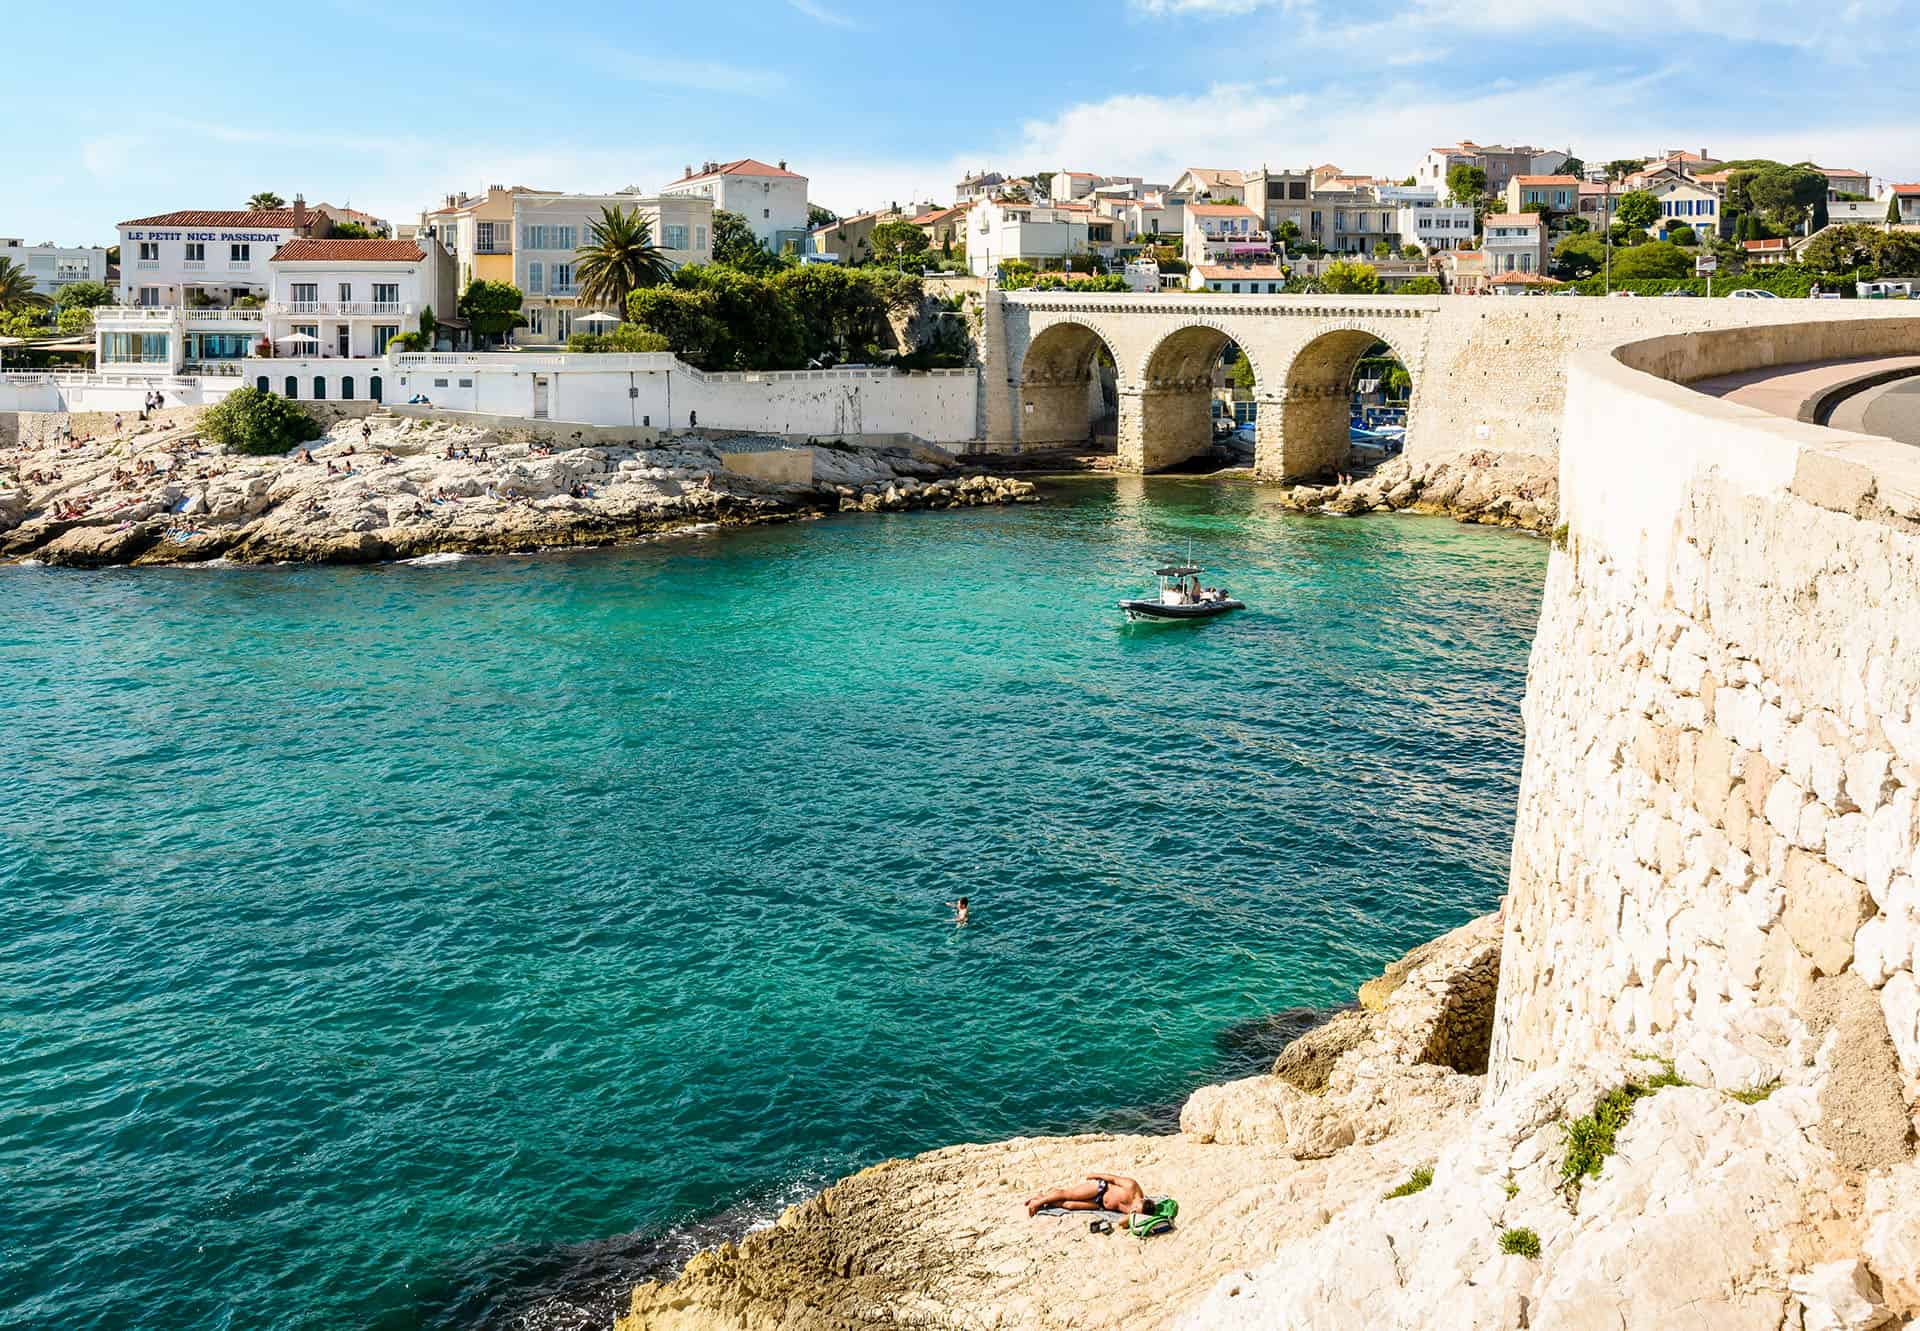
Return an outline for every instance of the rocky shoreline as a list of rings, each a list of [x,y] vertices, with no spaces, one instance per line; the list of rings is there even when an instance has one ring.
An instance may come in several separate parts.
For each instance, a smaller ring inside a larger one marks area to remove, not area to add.
[[[743,526],[841,512],[893,512],[1038,501],[1029,482],[965,472],[952,457],[927,449],[818,446],[809,484],[759,480],[728,468],[722,456],[766,447],[768,441],[673,437],[654,444],[582,443],[553,431],[508,430],[380,415],[337,423],[299,459],[232,455],[198,438],[196,408],[70,441],[43,425],[40,438],[0,452],[0,560],[78,567],[193,563],[206,561],[354,563],[404,559],[444,553],[485,554],[612,544],[697,526]]]
[[[1431,458],[1394,458],[1367,472],[1354,472],[1346,482],[1310,483],[1284,487],[1281,502],[1287,509],[1350,517],[1375,512],[1405,512],[1446,516],[1461,522],[1548,533],[1558,524],[1558,465],[1552,457],[1485,450],[1473,450]]]
[[[886,1331],[901,1327],[1077,1331],[1172,1325],[1182,1331],[1275,1331],[1282,1328],[1429,1331],[1699,1327],[1717,1331],[1872,1331],[1920,1314],[1920,1173],[1903,1120],[1878,1124],[1873,1152],[1835,1144],[1857,1128],[1863,1020],[1843,1009],[1806,1025],[1781,1009],[1758,1009],[1688,1034],[1672,1062],[1627,1058],[1543,1070],[1492,1096],[1486,1078],[1505,922],[1495,913],[1417,949],[1360,990],[1360,1006],[1291,1042],[1267,1073],[1195,1091],[1171,1136],[1094,1134],[954,1146],[873,1166],[788,1209],[775,1225],[695,1256],[675,1280],[639,1284],[615,1331]],[[1022,1197],[1097,1170],[1130,1175],[1182,1204],[1176,1230],[1153,1240],[1090,1233],[1083,1218],[1027,1218]],[[1595,1127],[1621,1099],[1629,1106],[1598,1148]],[[1576,1146],[1593,1154],[1590,1173],[1574,1167]]]

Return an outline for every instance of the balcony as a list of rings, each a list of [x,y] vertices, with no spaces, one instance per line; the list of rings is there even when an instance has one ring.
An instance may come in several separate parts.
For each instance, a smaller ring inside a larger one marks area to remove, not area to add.
[[[374,317],[398,317],[412,314],[412,305],[395,302],[334,302],[312,301],[274,301],[267,306],[268,310],[275,315],[328,317],[335,318]]]
[[[157,271],[161,266],[160,260],[138,259],[135,264],[136,269],[142,271]]]
[[[184,260],[181,267],[185,271],[205,271],[207,267],[206,261],[202,260]]]
[[[230,260],[227,265],[228,271],[249,272],[255,268],[251,260]]]

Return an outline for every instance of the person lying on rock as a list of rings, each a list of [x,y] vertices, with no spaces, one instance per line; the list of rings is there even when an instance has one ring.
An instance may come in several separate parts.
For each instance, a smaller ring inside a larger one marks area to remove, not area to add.
[[[1095,1173],[1087,1176],[1087,1182],[1060,1189],[1033,1194],[1025,1204],[1030,1218],[1043,1208],[1052,1207],[1073,1211],[1112,1211],[1124,1215],[1145,1214],[1150,1208],[1144,1190],[1136,1180],[1123,1176]]]

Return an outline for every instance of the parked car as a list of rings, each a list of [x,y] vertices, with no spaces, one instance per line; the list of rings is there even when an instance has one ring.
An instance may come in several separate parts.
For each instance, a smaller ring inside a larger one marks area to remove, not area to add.
[[[1779,299],[1776,293],[1762,289],[1748,288],[1741,288],[1728,293],[1729,298],[1740,299]]]

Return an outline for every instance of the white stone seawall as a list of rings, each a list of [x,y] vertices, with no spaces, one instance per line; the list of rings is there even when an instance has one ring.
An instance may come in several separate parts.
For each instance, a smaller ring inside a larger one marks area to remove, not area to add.
[[[1493,1064],[1495,1091],[1537,1067],[1605,1052],[1672,1053],[1678,1027],[1725,1020],[1773,1003],[1804,1010],[1818,977],[1854,976],[1876,994],[1903,1073],[1909,1112],[1920,1102],[1920,886],[1915,852],[1920,740],[1920,451],[1767,416],[1646,375],[1610,353],[1576,355],[1569,368],[1561,463],[1564,548],[1553,556],[1525,705],[1528,739],[1514,846],[1507,946]],[[1630,345],[1619,356],[1689,378],[1843,352],[1830,329],[1766,337],[1698,335]]]

